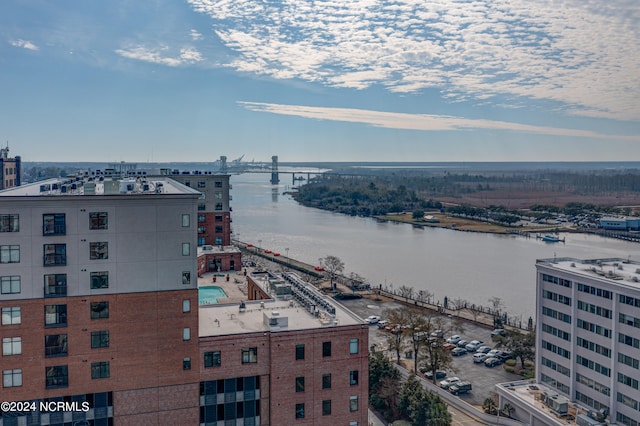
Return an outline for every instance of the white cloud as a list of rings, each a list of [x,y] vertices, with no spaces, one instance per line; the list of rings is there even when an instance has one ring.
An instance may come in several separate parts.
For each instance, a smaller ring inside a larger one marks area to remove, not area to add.
[[[175,67],[183,65],[192,64],[199,62],[203,60],[202,56],[199,51],[191,47],[182,48],[178,53],[173,56],[168,56],[165,54],[169,51],[169,47],[162,47],[154,49],[139,46],[125,49],[118,49],[114,52],[126,58]]]
[[[202,39],[203,37],[203,35],[201,33],[194,29],[193,28],[190,32],[190,33],[192,40],[197,41]]]
[[[640,142],[640,136],[611,135],[585,130],[529,125],[511,122],[477,119],[469,119],[452,116],[425,114],[416,114],[400,113],[344,108],[319,107],[252,102],[237,102],[247,109],[252,111],[294,116],[313,119],[360,123],[376,127],[423,131],[455,131],[479,129],[488,130],[501,130],[533,134],[573,137]]]
[[[227,65],[241,71],[281,78],[295,78],[322,83],[329,86],[363,89],[375,85],[385,86],[392,92],[409,93],[434,88],[445,92],[453,99],[481,99],[501,95],[518,103],[527,98],[563,104],[565,113],[625,120],[640,120],[640,11],[635,0],[541,0],[533,2],[529,0],[393,0],[314,0],[290,0],[286,2],[257,2],[253,0],[189,0],[194,10],[208,15],[219,38],[237,54]]]
[[[39,50],[38,46],[31,42],[26,40],[19,39],[17,40],[13,40],[9,43],[13,46],[35,51]]]

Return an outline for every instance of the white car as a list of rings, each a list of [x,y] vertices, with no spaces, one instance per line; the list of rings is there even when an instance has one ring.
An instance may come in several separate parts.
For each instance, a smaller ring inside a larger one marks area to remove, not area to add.
[[[446,339],[446,341],[447,343],[456,344],[461,340],[461,336],[458,335],[454,335]]]
[[[440,382],[439,381],[439,386],[444,389],[448,389],[451,385],[460,381],[461,379],[457,377],[451,377],[449,378],[444,380]]]
[[[365,322],[371,325],[375,324],[379,322],[381,318],[378,316],[373,315],[368,317],[365,320]]]
[[[386,320],[379,320],[377,323],[378,328],[382,329],[386,327],[388,325],[388,321]]]
[[[503,351],[496,349],[494,349],[490,351],[486,354],[487,356],[488,357],[486,358],[497,357],[501,355]]]
[[[487,357],[488,356],[484,353],[475,353],[472,358],[474,363],[479,363],[484,362],[484,361]]]

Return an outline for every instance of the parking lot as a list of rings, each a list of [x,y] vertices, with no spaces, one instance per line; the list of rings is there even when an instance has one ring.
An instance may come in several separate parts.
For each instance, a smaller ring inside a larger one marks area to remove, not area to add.
[[[472,353],[467,354],[453,358],[453,371],[447,371],[447,377],[455,376],[472,383],[473,389],[470,393],[459,396],[469,403],[475,405],[481,405],[494,389],[494,384],[512,381],[521,379],[518,375],[506,372],[501,365],[491,368],[487,367],[482,363],[474,363],[472,359]],[[387,318],[386,311],[395,309],[403,306],[394,302],[380,302],[362,298],[364,299],[341,301],[345,306],[364,319],[369,316],[374,315],[380,316],[383,320]],[[460,335],[466,341],[479,340],[494,348],[491,338],[491,329],[469,322],[463,322],[463,331],[455,330],[451,333],[445,329],[445,337],[455,334]],[[369,346],[376,344],[376,348],[386,348],[387,332],[371,324],[369,336]],[[445,323],[453,326],[454,318],[447,317]],[[395,353],[389,353],[390,357],[395,361]]]

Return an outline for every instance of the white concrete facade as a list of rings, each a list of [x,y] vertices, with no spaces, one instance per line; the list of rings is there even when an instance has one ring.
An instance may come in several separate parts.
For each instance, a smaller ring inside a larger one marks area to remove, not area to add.
[[[20,276],[21,293],[0,293],[0,300],[35,299],[43,297],[44,288],[43,275],[66,274],[66,296],[77,296],[191,289],[196,287],[196,264],[197,246],[196,237],[198,192],[165,178],[165,185],[172,189],[163,193],[126,193],[114,195],[58,194],[24,195],[25,186],[0,192],[0,215],[16,215],[19,228],[17,232],[0,232],[0,246],[19,246],[19,262],[1,264],[0,276]],[[47,215],[62,215],[59,232],[46,235],[44,222]],[[92,274],[108,272],[108,288],[91,288]],[[100,213],[106,223],[105,229],[90,229],[90,216],[95,217],[95,213]],[[45,255],[53,246],[64,252],[64,262],[61,256],[51,265]]]
[[[536,265],[537,279],[536,379],[590,411],[606,413],[611,423],[633,426],[640,424],[640,393],[638,381],[640,375],[640,263],[624,259],[608,259],[582,260],[563,258],[539,260]]]

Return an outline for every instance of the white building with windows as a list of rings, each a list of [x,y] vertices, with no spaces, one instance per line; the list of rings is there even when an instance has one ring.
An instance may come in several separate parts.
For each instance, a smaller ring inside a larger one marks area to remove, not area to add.
[[[632,426],[640,425],[640,262],[623,259],[608,259],[580,260],[568,258],[538,260],[536,265],[537,279],[536,379],[591,412],[604,414],[611,423]]]

